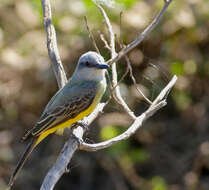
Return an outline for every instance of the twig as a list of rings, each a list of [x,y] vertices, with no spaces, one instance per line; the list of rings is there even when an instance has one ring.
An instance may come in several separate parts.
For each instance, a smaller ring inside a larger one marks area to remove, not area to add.
[[[126,70],[123,74],[119,81],[118,80],[117,86],[122,82],[127,75],[130,70],[129,66],[127,64]],[[115,87],[116,89],[116,86]]]
[[[86,26],[87,30],[89,34],[89,36],[93,43],[94,47],[98,54],[100,54],[100,52],[96,44],[96,42],[92,33],[91,32],[91,31],[88,25],[87,17],[85,16],[84,15],[84,19]]]
[[[119,32],[120,30],[119,37],[119,44],[123,44],[122,41],[122,18],[123,12],[121,10],[120,15],[120,28]]]
[[[125,132],[118,136],[106,141],[100,143],[92,144],[85,143],[81,143],[80,148],[82,150],[91,151],[95,151],[109,147],[115,144],[127,139],[132,135],[142,126],[143,122],[153,115],[155,113],[160,109],[166,105],[166,99],[167,95],[170,91],[174,85],[177,79],[177,78],[175,75],[170,82],[168,84],[161,92],[158,97],[157,97],[149,108],[142,114],[136,118],[133,123]]]
[[[172,79],[166,87],[164,88],[153,102],[152,105],[153,106],[157,104],[163,99],[164,99],[165,96],[167,96],[170,90],[176,82],[177,78],[177,77],[175,74]]]
[[[135,78],[133,75],[133,72],[131,64],[129,59],[128,56],[125,56],[126,61],[128,65],[130,72],[130,76],[136,89],[142,96],[149,104],[153,104],[152,103],[144,94],[140,89],[141,88],[138,88]]]
[[[109,64],[111,64],[110,65],[119,60],[125,55],[132,50],[143,41],[143,40],[157,25],[161,19],[165,12],[168,7],[173,0],[164,0],[164,5],[160,12],[154,19],[151,23],[151,24],[147,26],[143,32],[132,42],[126,46],[113,58],[112,58],[106,62]]]
[[[169,78],[166,72],[164,72],[164,70],[159,66],[161,65],[156,66],[156,65],[150,62],[146,63],[162,74],[164,78],[163,77],[164,81],[166,81],[166,83],[169,79]],[[149,57],[148,59],[150,59]],[[146,57],[146,56],[145,55],[145,57]],[[165,80],[165,79],[166,79],[167,80]]]
[[[101,39],[103,42],[105,46],[105,48],[106,48],[111,51],[111,47],[110,49],[109,45],[106,40],[103,34],[101,33],[99,34]]]
[[[110,89],[110,96],[108,100],[107,99],[106,104],[108,104],[112,98],[117,102],[115,103],[117,103],[122,106],[123,106],[119,100],[117,98],[114,93],[115,87],[113,87],[111,82],[110,77],[108,72],[106,72],[107,80],[108,78],[109,84],[108,82]],[[118,82],[117,85],[119,85],[122,80]]]
[[[52,22],[52,16],[51,9],[50,0],[41,0],[43,12],[43,21],[46,33],[47,40],[47,44],[48,52],[50,58],[53,64],[53,70],[55,74],[59,88],[61,88],[66,84],[67,80],[63,65],[62,64],[57,46],[56,38],[56,34],[54,26]]]

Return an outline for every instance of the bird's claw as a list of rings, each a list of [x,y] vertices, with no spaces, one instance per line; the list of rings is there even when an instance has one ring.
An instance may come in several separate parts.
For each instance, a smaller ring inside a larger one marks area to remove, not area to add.
[[[71,127],[72,130],[79,126],[83,128],[84,130],[88,130],[88,124],[86,122],[82,121],[77,121],[79,122],[74,123]]]

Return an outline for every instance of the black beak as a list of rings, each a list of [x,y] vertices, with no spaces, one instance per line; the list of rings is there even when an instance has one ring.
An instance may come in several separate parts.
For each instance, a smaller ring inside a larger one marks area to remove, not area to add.
[[[98,64],[97,63],[96,68],[101,69],[108,69],[109,67],[109,65],[107,64]]]

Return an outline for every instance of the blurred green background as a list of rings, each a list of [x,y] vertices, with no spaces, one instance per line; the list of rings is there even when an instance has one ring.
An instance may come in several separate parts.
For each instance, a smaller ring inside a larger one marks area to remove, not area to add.
[[[69,167],[70,173],[64,175],[58,183],[55,189],[64,190],[72,189],[81,190],[130,190],[209,190],[209,184],[209,52],[209,0],[192,0],[178,1],[174,0],[157,28],[136,48],[129,55],[137,82],[146,95],[152,100],[168,82],[174,73],[180,77],[168,98],[168,105],[145,123],[133,137],[108,149],[92,153],[79,151],[75,154]],[[0,0],[0,190],[5,188],[10,175],[27,144],[19,142],[25,131],[33,126],[38,119],[44,107],[50,98],[58,89],[47,52],[45,34],[42,22],[42,12],[40,0]],[[58,44],[62,61],[69,77],[72,73],[79,57],[82,53],[94,49],[84,24],[84,15],[88,16],[88,22],[103,56],[108,60],[109,54],[99,36],[99,31],[106,32],[102,17],[90,0],[52,0],[53,21],[56,28]],[[114,30],[118,38],[120,34],[120,11],[123,11],[121,37],[125,45],[134,40],[159,11],[163,4],[163,0],[117,0],[113,8],[105,7],[113,25]],[[53,164],[65,141],[63,137],[51,135],[33,152],[18,178],[13,189],[18,190],[27,189],[34,190],[39,188],[46,173]],[[85,136],[85,140],[91,143],[108,139],[121,133],[131,124],[131,120],[115,102],[111,101],[101,116],[93,123]],[[121,83],[122,94],[129,106],[139,115],[148,107],[136,90],[129,76]],[[125,61],[118,61],[118,73],[119,79],[125,71],[126,66]],[[104,99],[109,98],[107,93]]]

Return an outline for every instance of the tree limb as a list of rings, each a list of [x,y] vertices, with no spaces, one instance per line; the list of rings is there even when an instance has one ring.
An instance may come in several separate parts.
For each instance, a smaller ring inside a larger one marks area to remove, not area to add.
[[[65,73],[64,68],[62,64],[57,46],[56,36],[56,32],[54,26],[52,22],[52,16],[51,9],[50,0],[41,0],[43,12],[43,23],[45,28],[47,40],[47,44],[48,52],[50,58],[52,62],[53,71],[54,71],[57,81],[59,88],[61,88],[66,84],[67,80],[66,74]]]

